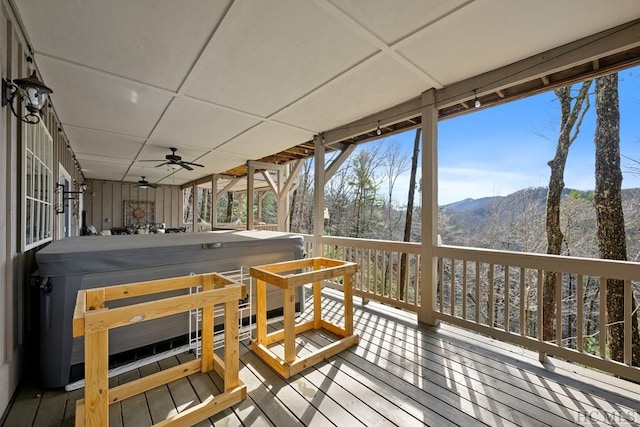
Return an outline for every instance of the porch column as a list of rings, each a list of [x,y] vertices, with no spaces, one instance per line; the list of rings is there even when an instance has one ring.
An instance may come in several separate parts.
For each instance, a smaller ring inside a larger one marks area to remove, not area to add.
[[[289,190],[287,187],[287,183],[290,170],[290,164],[286,164],[284,168],[278,169],[277,174],[278,178],[277,183],[278,188],[277,199],[277,215],[278,231],[282,231],[289,232],[289,224],[288,220],[289,216]]]
[[[198,202],[197,185],[195,180],[192,186],[192,232],[196,232],[198,231],[197,226],[198,206]]]
[[[218,174],[212,174],[211,181],[211,205],[210,220],[212,229],[217,226],[217,215],[218,193],[217,189],[218,181]]]
[[[422,159],[422,176],[421,245],[421,268],[422,274],[420,286],[421,296],[421,306],[418,315],[419,321],[432,325],[436,325],[440,322],[435,318],[435,310],[437,286],[437,262],[432,251],[437,242],[438,195],[437,140],[438,111],[435,100],[435,89],[431,90],[422,93],[422,135],[423,140]]]
[[[325,154],[325,148],[322,142],[322,137],[317,134],[314,138],[314,204],[313,208],[314,226],[313,251],[313,256],[317,257],[322,255],[322,251],[320,245],[320,239],[324,234],[324,196],[325,174],[324,160]]]
[[[246,191],[247,199],[246,205],[247,213],[247,230],[250,230],[254,228],[253,224],[254,222],[254,214],[253,210],[254,206],[254,182],[255,168],[252,162],[250,160],[247,164],[247,193]]]

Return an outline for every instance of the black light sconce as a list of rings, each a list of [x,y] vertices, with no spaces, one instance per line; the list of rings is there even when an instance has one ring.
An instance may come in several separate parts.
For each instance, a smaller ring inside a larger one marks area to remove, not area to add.
[[[68,191],[64,190],[66,184],[56,184],[56,187],[58,187],[57,193],[63,195],[61,208],[56,208],[56,214],[65,214],[65,201],[76,200],[76,195],[83,194],[87,188],[87,184],[84,182],[79,186],[80,190],[78,191]],[[70,197],[65,197],[69,195],[73,195]]]
[[[45,85],[37,76],[35,69],[29,77],[10,81],[6,79],[2,78],[2,106],[9,104],[12,112],[17,118],[26,123],[33,124],[37,124],[40,120],[39,114],[42,109],[47,103],[47,96],[54,91]],[[13,100],[17,97],[24,102],[27,112],[25,116],[18,114]]]

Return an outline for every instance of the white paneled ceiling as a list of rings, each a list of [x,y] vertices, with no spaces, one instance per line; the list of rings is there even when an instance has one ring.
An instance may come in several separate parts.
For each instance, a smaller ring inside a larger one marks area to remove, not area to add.
[[[53,88],[52,103],[87,178],[136,181],[144,174],[153,182],[181,184],[261,158],[310,140],[315,135],[416,97],[429,88],[446,86],[640,17],[640,0],[548,0],[526,1],[500,0],[145,0],[12,0],[33,50],[35,62],[46,84]],[[143,159],[162,159],[175,146],[184,160],[202,163],[206,167],[176,172]]]

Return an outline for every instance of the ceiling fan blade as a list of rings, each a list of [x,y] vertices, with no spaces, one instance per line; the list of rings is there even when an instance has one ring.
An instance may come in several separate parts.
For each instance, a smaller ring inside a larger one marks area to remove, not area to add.
[[[200,167],[204,167],[203,165],[191,162],[184,162],[184,161],[181,163],[186,164],[193,166]]]
[[[156,168],[164,166],[168,164],[168,162],[164,162],[162,163],[161,163],[155,166]]]
[[[163,159],[159,159],[155,160],[139,160],[139,162],[164,162],[167,160]]]
[[[179,165],[185,169],[191,171],[193,170],[193,168],[189,166],[189,165],[184,162],[178,162]]]

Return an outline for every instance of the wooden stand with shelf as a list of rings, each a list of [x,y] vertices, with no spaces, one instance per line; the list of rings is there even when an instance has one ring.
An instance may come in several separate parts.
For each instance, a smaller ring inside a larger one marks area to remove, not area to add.
[[[223,392],[157,424],[160,425],[193,425],[245,399],[247,394],[246,387],[239,379],[238,304],[238,300],[245,296],[247,287],[218,274],[212,273],[98,288],[78,291],[73,320],[73,337],[85,336],[85,398],[76,402],[75,426],[109,426],[109,405],[198,372],[205,373],[214,370],[224,381]],[[201,357],[160,372],[111,388],[108,381],[108,330],[191,310],[202,308],[202,346]],[[199,287],[203,288],[201,292],[161,299],[115,308],[105,308],[105,301],[121,299],[181,289]],[[215,304],[224,304],[225,328],[224,361],[214,353],[214,308]]]
[[[256,331],[257,337],[252,342],[252,350],[282,377],[288,378],[317,363],[359,342],[359,337],[353,333],[353,307],[351,277],[357,270],[357,264],[320,257],[307,259],[269,264],[250,268],[250,275],[256,279]],[[334,278],[343,276],[344,306],[344,327],[330,322],[322,318],[322,304],[321,295],[322,281]],[[324,329],[343,338],[304,357],[297,357],[295,346],[295,335],[313,329]],[[266,284],[280,287],[283,291],[283,329],[267,334],[266,311]],[[313,319],[303,324],[295,325],[295,288],[313,282],[314,305]],[[278,356],[270,350],[269,346],[282,340],[284,347],[284,359]],[[296,270],[307,270],[300,273],[292,273]]]

